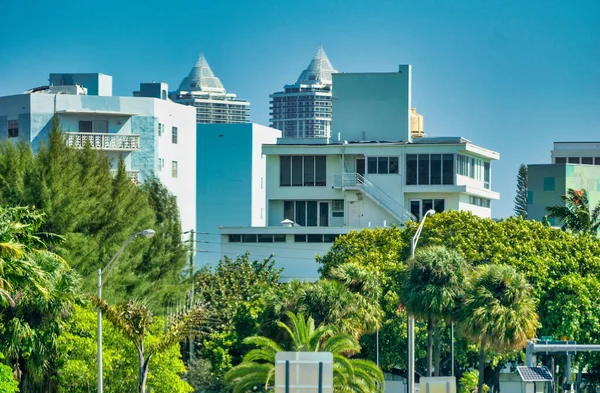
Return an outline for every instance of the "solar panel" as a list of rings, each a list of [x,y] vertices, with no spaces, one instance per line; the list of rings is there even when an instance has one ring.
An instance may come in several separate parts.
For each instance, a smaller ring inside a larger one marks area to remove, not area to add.
[[[547,367],[544,366],[540,367],[518,366],[517,370],[523,382],[553,381],[553,379],[551,374]]]

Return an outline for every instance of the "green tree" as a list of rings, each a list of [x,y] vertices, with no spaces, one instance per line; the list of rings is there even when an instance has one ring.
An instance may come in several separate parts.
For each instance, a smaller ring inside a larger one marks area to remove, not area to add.
[[[463,294],[466,275],[467,263],[457,252],[441,246],[424,247],[417,250],[413,259],[409,260],[407,269],[402,278],[402,286],[400,292],[400,301],[408,311],[417,317],[427,320],[427,333],[428,337],[427,354],[428,375],[432,376],[435,368],[435,376],[440,376],[440,335],[439,322],[443,320],[450,321],[456,308]],[[434,338],[435,340],[435,365],[433,361]]]
[[[515,271],[512,267],[503,265],[482,265],[475,270],[469,286],[465,292],[463,302],[458,311],[458,317],[461,322],[460,329],[465,336],[478,343],[480,348],[478,392],[483,393],[486,348],[492,348],[498,352],[514,349],[522,349],[526,344],[528,339],[534,337],[538,318],[535,309],[535,301],[532,296],[530,286],[523,275]]]
[[[565,205],[558,205],[546,207],[548,213],[548,217],[560,219],[563,224],[561,228],[566,231],[570,231],[574,233],[587,233],[596,236],[600,225],[600,202],[591,210],[587,190],[578,190],[568,189],[567,194],[560,196]]]
[[[134,346],[138,353],[138,393],[146,393],[147,380],[152,358],[156,355],[167,351],[182,339],[200,330],[205,323],[205,308],[199,305],[174,318],[169,322],[165,331],[154,340],[149,340],[149,330],[153,322],[153,314],[143,303],[131,301],[112,307],[102,299],[95,298],[94,302],[96,306],[100,307],[104,315]]]
[[[97,349],[96,310],[89,304],[74,307],[73,317],[69,320],[65,329],[57,339],[59,349],[58,372],[58,393],[81,392],[95,391],[97,380]],[[103,325],[103,367],[104,389],[105,393],[135,392],[138,388],[138,357],[130,355],[136,352],[134,345],[109,322]],[[179,376],[186,371],[177,342],[166,350],[152,357],[148,375],[148,386],[153,393],[189,393],[193,389]],[[165,321],[155,316],[147,331],[147,341],[153,343],[163,335]]]
[[[0,393],[15,393],[19,392],[18,386],[18,382],[14,379],[12,369],[8,366],[4,364],[0,363]],[[4,355],[0,352],[0,360],[4,360]]]
[[[287,313],[289,325],[280,322],[278,326],[287,333],[290,340],[289,350],[305,352],[332,352],[334,360],[334,388],[336,392],[353,392],[362,393],[383,391],[383,375],[380,369],[371,362],[360,359],[353,359],[348,357],[360,350],[360,345],[351,335],[335,334],[333,329],[325,324],[316,328],[313,318],[306,319],[302,314]],[[275,356],[277,352],[283,352],[283,348],[273,340],[259,336],[245,338],[246,343],[257,347],[246,354],[243,362],[229,371],[225,376],[225,380],[233,389],[233,393],[243,393],[261,386],[266,390],[273,386]]]
[[[516,194],[514,202],[514,212],[516,217],[526,218],[527,216],[528,203],[527,198],[528,174],[526,165],[521,164],[518,171],[517,178],[517,187]]]

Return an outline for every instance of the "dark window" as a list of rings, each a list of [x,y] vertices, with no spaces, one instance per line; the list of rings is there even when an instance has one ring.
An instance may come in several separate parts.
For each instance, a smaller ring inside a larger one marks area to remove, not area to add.
[[[414,201],[410,201],[410,210],[413,215],[419,220],[421,215],[420,212],[420,201],[416,200],[412,200]]]
[[[92,121],[79,121],[79,132],[91,133],[92,132]]]
[[[19,133],[19,127],[18,120],[8,120],[8,138],[14,138],[18,137]]]
[[[313,156],[307,156],[305,157],[304,158],[304,186],[314,186],[315,184],[315,157]]]
[[[559,164],[562,163],[566,163],[566,157],[556,157],[555,159],[555,163]]]
[[[258,242],[261,243],[272,243],[273,241],[273,235],[269,234],[258,234]]]
[[[319,205],[319,225],[322,226],[329,226],[328,220],[329,218],[329,203],[323,202],[322,201]]]
[[[484,165],[484,188],[489,189],[490,187],[490,164],[489,162],[485,162]]]
[[[444,185],[450,185],[454,184],[454,158],[452,154],[443,154],[442,181]]]
[[[302,186],[303,184],[302,172],[303,166],[303,157],[301,156],[292,156],[292,186]]]
[[[367,165],[367,170],[369,174],[376,174],[377,172],[377,157],[368,157],[367,159],[368,167]]]
[[[399,173],[399,169],[398,162],[399,164],[398,157],[389,157],[389,173],[392,174],[397,174]]]
[[[257,235],[255,234],[243,234],[242,237],[242,242],[247,243],[256,243],[257,241]]]
[[[307,219],[306,226],[317,226],[317,201],[309,201],[305,203],[307,204],[307,206],[306,210],[307,214]]]
[[[326,156],[316,156],[316,176],[315,185],[318,186],[326,186]]]
[[[300,235],[296,234],[298,235],[294,235],[294,241],[297,242],[306,242],[306,239],[307,235]]]
[[[417,154],[406,154],[406,185],[417,185]]]
[[[296,216],[295,223],[301,226],[306,226],[306,201],[296,201]]]
[[[431,184],[434,185],[442,184],[442,158],[441,154],[431,154]]]
[[[333,234],[324,234],[323,237],[323,242],[328,243],[333,243],[339,235]]]
[[[235,242],[241,242],[241,235],[237,234],[230,234],[229,237],[229,241],[230,243]]]
[[[277,234],[273,235],[274,242],[281,242],[285,243],[286,241],[286,235],[284,234]]]
[[[431,199],[423,199],[422,202],[422,216],[424,216],[426,212],[432,209],[433,209],[433,200]]]
[[[322,243],[323,241],[323,235],[321,234],[308,234],[307,237],[307,242],[310,243]]]
[[[435,213],[443,212],[445,209],[445,200],[443,199],[435,199],[434,202],[434,210],[437,212]]]
[[[600,165],[600,157],[594,157],[594,165]]]
[[[582,164],[586,164],[591,165],[593,164],[593,158],[591,157],[582,157],[581,162]]]
[[[280,156],[280,186],[291,186],[291,156]]]
[[[284,219],[288,219],[289,220],[294,221],[294,202],[292,201],[284,201]]]
[[[580,162],[580,157],[569,157],[568,159],[568,163],[575,164],[579,164]]]
[[[388,157],[378,157],[378,172],[376,173],[383,174],[387,174],[388,172]]]
[[[428,185],[429,183],[429,155],[427,154],[419,154],[418,157],[419,162],[418,175],[418,184],[421,185]]]

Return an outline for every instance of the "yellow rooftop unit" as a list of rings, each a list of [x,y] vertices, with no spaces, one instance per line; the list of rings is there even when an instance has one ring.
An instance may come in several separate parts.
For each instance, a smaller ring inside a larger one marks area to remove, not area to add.
[[[415,108],[411,108],[410,120],[411,130],[411,136],[414,138],[419,138],[425,136],[424,129],[423,121],[423,116],[417,113]]]

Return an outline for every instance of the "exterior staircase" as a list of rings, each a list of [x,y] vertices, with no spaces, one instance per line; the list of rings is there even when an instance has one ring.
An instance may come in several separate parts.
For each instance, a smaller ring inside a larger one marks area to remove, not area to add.
[[[384,209],[401,223],[410,220],[416,221],[416,217],[393,198],[391,197],[380,188],[371,182],[362,175],[357,173],[346,173],[339,175],[334,175],[333,184],[334,188],[345,190],[354,190],[359,191],[371,199],[376,204]]]

